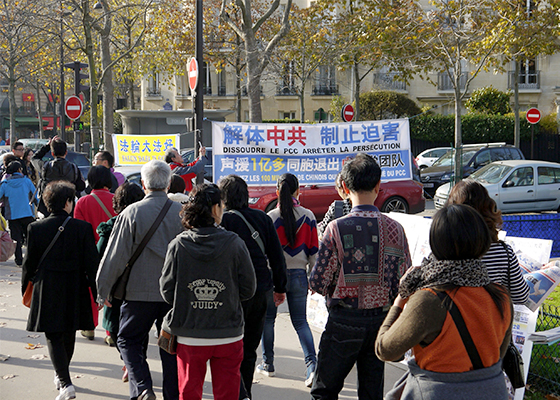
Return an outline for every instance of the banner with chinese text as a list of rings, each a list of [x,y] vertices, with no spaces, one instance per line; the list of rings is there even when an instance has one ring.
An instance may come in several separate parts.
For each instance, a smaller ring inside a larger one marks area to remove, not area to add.
[[[412,179],[410,146],[409,123],[408,118],[395,120],[367,121],[350,123],[310,124],[261,124],[216,122],[212,122],[214,182],[230,174],[239,175],[251,185],[275,185],[279,176],[285,173],[291,173],[297,176],[301,184],[332,184],[345,161],[353,157],[360,152],[371,154],[382,168],[382,180],[399,180]]]
[[[171,135],[112,135],[115,154],[115,164],[122,166],[142,165],[153,159],[164,160],[166,150],[171,147],[179,148],[179,135],[173,134]]]

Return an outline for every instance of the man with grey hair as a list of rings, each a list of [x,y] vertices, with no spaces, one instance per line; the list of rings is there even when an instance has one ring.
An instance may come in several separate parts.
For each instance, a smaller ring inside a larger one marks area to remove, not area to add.
[[[154,322],[161,321],[171,307],[160,295],[159,282],[169,242],[183,231],[180,216],[181,207],[179,203],[173,202],[153,235],[141,252],[131,270],[121,310],[121,316],[117,343],[129,375],[130,398],[140,400],[155,400],[150,371],[145,356],[145,340]],[[135,251],[139,246],[168,200],[166,193],[170,183],[171,173],[170,167],[164,161],[152,160],[141,168],[142,185],[146,195],[144,199],[127,207],[117,218],[97,274],[98,304],[110,306],[112,288],[124,271],[127,264]],[[176,357],[160,349],[163,371],[163,396],[165,400],[179,400]]]
[[[204,171],[204,166],[207,164],[206,149],[203,145],[200,149],[200,154],[198,158],[189,164],[185,164],[184,160],[176,148],[169,148],[165,154],[165,160],[169,165],[174,174],[181,176],[185,182],[186,192],[190,192],[192,189],[192,179],[196,177],[200,173]]]

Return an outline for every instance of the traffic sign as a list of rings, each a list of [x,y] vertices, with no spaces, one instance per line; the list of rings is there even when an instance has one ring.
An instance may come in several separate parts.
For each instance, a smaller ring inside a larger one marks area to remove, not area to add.
[[[349,104],[347,104],[342,107],[342,120],[345,122],[351,122],[353,119],[355,115],[355,112],[353,106]]]
[[[65,102],[65,113],[68,118],[72,120],[76,120],[80,118],[84,110],[83,104],[79,97],[75,96],[69,96]]]
[[[189,86],[191,90],[191,91],[195,91],[198,81],[199,72],[198,69],[198,64],[196,59],[195,58],[191,58],[189,62],[188,69],[188,76]]]
[[[531,124],[535,124],[539,122],[541,118],[541,114],[539,110],[536,108],[531,108],[527,111],[526,116],[526,118],[529,123]]]

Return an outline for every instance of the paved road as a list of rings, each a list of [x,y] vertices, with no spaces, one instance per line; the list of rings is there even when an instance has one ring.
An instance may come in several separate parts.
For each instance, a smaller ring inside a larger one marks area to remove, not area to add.
[[[0,400],[45,400],[54,399],[57,395],[53,382],[53,369],[49,358],[44,335],[25,331],[28,309],[21,304],[21,294],[20,287],[21,271],[12,260],[0,264],[0,357],[9,359],[0,362]],[[122,363],[116,350],[106,345],[103,340],[105,332],[98,326],[95,341],[86,340],[77,333],[76,348],[70,370],[79,400],[128,399],[128,385],[120,381]],[[302,351],[294,329],[291,325],[288,313],[280,313],[276,323],[275,364],[277,375],[271,378],[256,374],[253,395],[254,399],[278,400],[309,399],[309,389],[304,385],[305,369]],[[148,356],[158,398],[162,399],[161,390],[162,378],[156,339],[151,335]],[[386,390],[402,375],[404,368],[399,364],[386,364]],[[340,396],[343,400],[356,398],[356,371],[353,369]],[[212,399],[210,377],[208,373],[204,387],[204,399]],[[33,350],[25,349],[28,343],[43,346]],[[314,330],[315,345],[318,346],[320,333]]]

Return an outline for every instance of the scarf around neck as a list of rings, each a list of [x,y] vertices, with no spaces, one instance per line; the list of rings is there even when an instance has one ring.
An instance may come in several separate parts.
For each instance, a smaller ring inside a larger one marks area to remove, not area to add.
[[[485,266],[480,259],[454,260],[438,260],[431,253],[428,258],[424,258],[419,268],[412,269],[403,279],[400,283],[399,289],[399,293],[403,298],[407,298],[420,289],[451,284],[456,286],[479,287],[485,286],[491,283]]]

